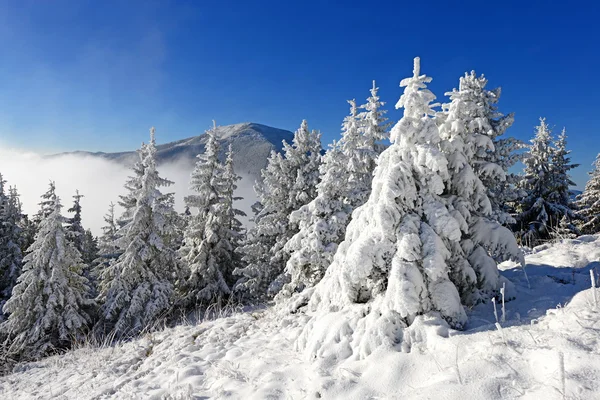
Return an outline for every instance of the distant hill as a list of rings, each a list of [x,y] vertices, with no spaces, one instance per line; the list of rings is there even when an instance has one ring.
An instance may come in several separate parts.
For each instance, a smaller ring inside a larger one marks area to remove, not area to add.
[[[241,219],[244,224],[251,224],[250,219],[252,215],[251,205],[255,203],[257,199],[253,187],[256,181],[261,181],[260,171],[266,167],[268,158],[272,150],[281,151],[283,139],[290,144],[293,138],[293,132],[255,123],[242,123],[232,125],[217,127],[217,134],[221,147],[220,157],[223,161],[230,142],[234,153],[234,166],[236,173],[242,177],[235,195],[244,198],[236,204],[242,210],[246,213],[247,217]],[[183,211],[183,198],[188,192],[189,177],[197,160],[196,156],[204,152],[208,138],[207,134],[196,136],[164,144],[157,145],[157,162],[163,176],[174,181],[176,185],[168,189],[177,192],[175,204],[178,211]],[[97,157],[111,161],[127,167],[131,166],[139,159],[135,151],[112,153],[77,151],[76,152],[64,153],[47,156],[49,158],[71,155],[90,157]],[[106,199],[107,204],[114,199]]]
[[[242,123],[217,127],[217,136],[221,145],[221,157],[223,158],[231,142],[234,154],[234,167],[237,173],[244,178],[253,181],[261,179],[260,172],[266,165],[268,156],[272,150],[281,151],[283,139],[290,144],[294,136],[292,132],[255,123]],[[190,166],[190,173],[197,155],[204,152],[207,139],[206,133],[196,136],[164,144],[157,145],[157,161],[159,165],[172,162],[184,163],[189,162]],[[57,154],[49,157],[61,156],[67,154],[99,157],[130,166],[137,161],[136,151],[112,153],[77,151],[75,152]]]

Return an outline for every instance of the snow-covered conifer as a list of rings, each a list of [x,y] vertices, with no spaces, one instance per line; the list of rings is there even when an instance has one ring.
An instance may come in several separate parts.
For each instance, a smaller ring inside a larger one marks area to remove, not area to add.
[[[553,181],[553,188],[549,196],[549,201],[556,204],[563,206],[563,214],[558,224],[563,236],[567,235],[565,229],[571,229],[571,236],[575,236],[580,233],[573,222],[578,217],[573,209],[572,198],[573,194],[569,187],[577,185],[572,180],[569,174],[569,171],[579,166],[579,164],[572,164],[569,155],[571,151],[567,149],[567,140],[566,129],[563,128],[562,132],[554,143],[551,160],[551,173]]]
[[[117,258],[119,250],[116,242],[117,238],[118,225],[116,221],[114,212],[115,204],[111,202],[107,214],[103,217],[105,224],[102,228],[102,234],[98,240],[98,252],[99,256],[105,259],[110,259]]]
[[[345,144],[354,144],[354,153],[359,148],[359,137],[356,102],[351,100],[351,114],[344,119],[342,138],[339,142],[333,142],[324,157],[321,166],[321,180],[317,186],[318,196],[313,200],[290,214],[290,221],[298,225],[299,230],[286,244],[285,250],[290,253],[290,257],[286,264],[285,272],[290,278],[290,282],[286,284],[278,296],[282,299],[297,291],[313,286],[320,281],[331,261],[339,243],[341,242],[353,208],[348,202],[350,169],[354,166],[360,166],[360,160],[350,159],[344,150],[349,150],[350,146]],[[357,190],[358,196],[363,196],[365,191]],[[344,141],[344,137],[351,140]]]
[[[61,205],[58,197],[53,197],[54,207],[47,206],[45,210],[50,211],[40,222],[40,226],[34,242],[23,260],[23,271],[19,278],[10,298],[3,307],[4,313],[9,314],[8,319],[0,326],[0,330],[9,337],[13,349],[28,356],[38,357],[57,347],[63,347],[79,336],[84,328],[89,322],[89,317],[81,308],[92,303],[87,297],[89,288],[86,279],[82,274],[83,266],[79,252],[67,238],[64,226],[65,219],[61,214]]]
[[[112,325],[117,336],[136,334],[154,322],[170,309],[173,291],[172,280],[178,269],[175,250],[171,247],[173,232],[169,222],[173,209],[173,194],[162,194],[159,187],[173,184],[160,176],[156,168],[155,131],[152,127],[150,141],[139,154],[144,157],[138,165],[143,172],[137,189],[133,190],[135,205],[130,221],[122,228],[123,234],[118,240],[123,253],[103,270],[101,278],[99,298],[103,303],[101,311],[103,319],[108,325]]]
[[[282,170],[284,161],[281,154],[272,151],[267,163],[266,168],[261,171],[263,181],[256,184],[254,189],[259,200],[252,207],[255,225],[248,233],[242,245],[237,251],[241,254],[243,266],[234,270],[234,275],[240,276],[233,288],[234,292],[249,298],[260,298],[267,295],[268,286],[277,276],[277,271],[272,271],[270,267],[271,249],[274,245],[277,235],[277,231],[273,222],[279,217],[277,210],[284,207],[285,201],[285,194]]]
[[[114,214],[115,204],[111,202],[107,214],[103,217],[105,224],[101,229],[103,234],[97,239],[97,257],[92,264],[92,276],[95,281],[98,282],[107,266],[109,265],[117,259],[121,253],[120,247],[118,241],[118,234],[119,228]]]
[[[51,213],[53,212],[54,205],[56,197],[56,187],[54,181],[50,181],[48,190],[41,196],[41,200],[39,204],[40,208],[37,214],[33,217],[33,223],[37,226],[45,218]]]
[[[22,231],[19,225],[22,216],[20,203],[16,188],[11,187],[7,195],[4,189],[4,181],[0,173],[0,310],[5,301],[9,298],[14,287],[21,272],[22,262],[22,253],[21,249],[22,241]]]
[[[81,210],[81,198],[85,196],[80,194],[78,190],[76,190],[76,193],[73,197],[73,206],[66,211],[69,213],[73,213],[72,217],[66,219],[66,225],[67,235],[68,239],[72,241],[79,252],[82,253],[83,251],[83,245],[85,230],[82,225]]]
[[[593,171],[589,172],[590,177],[583,192],[578,196],[577,201],[578,214],[583,221],[580,226],[581,233],[586,234],[595,234],[600,232],[600,155],[599,153],[594,163],[594,167]]]
[[[286,297],[295,291],[312,286],[319,282],[332,260],[338,245],[342,241],[353,210],[364,203],[370,194],[372,177],[381,146],[379,142],[386,137],[384,111],[380,109],[382,104],[377,95],[377,89],[374,82],[367,105],[363,106],[367,111],[358,114],[355,100],[350,100],[350,115],[345,118],[342,127],[342,139],[338,142],[334,142],[324,157],[320,169],[320,181],[317,186],[317,198],[290,214],[290,222],[298,224],[299,230],[287,243],[285,249],[291,254],[286,266],[286,272],[291,280],[280,293],[280,298]]]
[[[191,176],[190,189],[195,193],[185,198],[186,205],[197,212],[189,221],[184,234],[183,245],[179,252],[186,270],[185,275],[178,286],[185,303],[189,305],[218,303],[231,292],[225,278],[222,253],[230,249],[224,248],[222,218],[222,197],[225,184],[224,179],[224,169],[218,160],[219,150],[216,125],[212,129],[207,131],[208,139],[204,153],[198,155],[198,160]]]
[[[519,150],[526,147],[524,143],[514,138],[503,136],[506,131],[514,122],[514,114],[504,115],[498,111],[497,106],[501,92],[500,87],[490,90],[486,89],[488,81],[483,75],[478,77],[473,70],[461,78],[461,90],[464,94],[468,93],[468,101],[473,105],[471,120],[474,124],[482,123],[478,128],[480,134],[485,135],[490,139],[485,146],[478,146],[478,150],[472,157],[471,165],[486,189],[492,208],[491,218],[507,226],[514,223],[514,205],[516,201],[522,194],[517,185],[519,178],[516,174],[509,171],[517,162],[522,160],[523,156]]]
[[[367,103],[359,107],[364,110],[357,115],[358,121],[358,127],[361,134],[358,138],[360,142],[358,148],[346,141],[345,146],[350,147],[344,150],[346,154],[351,154],[351,159],[354,159],[353,166],[349,166],[352,171],[349,182],[351,186],[356,186],[350,194],[351,198],[350,202],[354,207],[364,204],[367,200],[371,192],[373,173],[376,166],[376,162],[380,154],[385,148],[383,141],[389,137],[388,131],[391,125],[385,116],[388,111],[381,108],[386,104],[381,101],[378,95],[379,89],[373,80],[373,85],[370,90],[371,96],[367,99]]]
[[[562,200],[554,195],[555,181],[553,163],[553,153],[551,133],[545,119],[541,118],[528,153],[524,161],[525,165],[525,170],[521,185],[527,194],[522,200],[518,207],[520,212],[517,218],[518,235],[523,245],[534,246],[550,238],[551,233],[558,224],[563,216],[573,217],[572,211],[568,205],[562,204]]]
[[[223,180],[224,184],[223,189],[221,205],[222,210],[221,215],[222,220],[224,249],[223,258],[225,278],[229,286],[232,287],[237,279],[233,276],[233,271],[237,268],[241,266],[241,255],[236,251],[240,246],[244,238],[244,228],[239,218],[247,215],[243,212],[235,207],[235,202],[244,199],[235,195],[237,187],[237,183],[241,178],[234,172],[233,153],[233,149],[230,143],[225,162],[225,167],[223,173]]]
[[[147,155],[147,151],[148,145],[142,144],[140,148],[136,152],[138,157],[136,162],[132,168],[133,174],[128,177],[124,185],[126,192],[124,195],[120,195],[118,203],[123,209],[123,211],[120,217],[116,219],[118,227],[121,228],[131,221],[137,205],[137,195],[141,187],[141,183],[145,172],[144,161]]]
[[[299,343],[314,353],[318,353],[328,346],[336,346],[335,342],[351,342],[353,350],[360,357],[366,357],[380,344],[394,345],[401,341],[403,329],[424,313],[436,312],[454,327],[462,327],[466,321],[466,315],[457,289],[450,279],[450,267],[447,263],[451,256],[447,243],[460,241],[462,221],[456,219],[442,195],[450,178],[447,159],[439,149],[440,138],[431,103],[436,98],[425,86],[432,79],[420,73],[420,62],[416,57],[412,77],[402,80],[400,85],[406,89],[395,107],[404,109],[404,116],[392,129],[390,137],[392,144],[381,155],[374,173],[372,192],[367,202],[355,210],[343,241],[324,277],[316,287],[309,304],[310,311],[316,312],[313,321],[326,320],[332,323],[311,332],[310,322]]]
[[[450,278],[459,290],[463,304],[473,305],[482,297],[487,297],[498,289],[499,274],[496,262],[508,259],[523,263],[523,256],[511,231],[495,220],[500,209],[494,210],[488,196],[489,192],[482,182],[481,177],[487,178],[488,182],[502,182],[505,178],[503,168],[487,155],[494,150],[493,139],[495,130],[491,123],[496,120],[489,118],[491,105],[487,97],[496,98],[482,90],[486,81],[482,78],[476,78],[474,72],[460,78],[459,88],[447,93],[451,102],[443,106],[443,113],[438,114],[441,141],[440,148],[448,160],[448,171],[450,176],[443,196],[451,214],[460,224],[460,241],[443,240],[451,254],[447,262],[450,267]]]
[[[258,211],[254,218],[256,225],[249,233],[246,242],[240,249],[245,267],[234,270],[234,274],[242,276],[235,285],[235,290],[251,297],[260,297],[267,294],[276,295],[289,278],[284,273],[284,268],[289,256],[284,247],[288,240],[299,231],[297,225],[289,220],[289,214],[316,198],[316,188],[319,178],[319,166],[321,162],[321,152],[320,133],[315,131],[309,132],[307,121],[303,121],[301,127],[295,132],[293,144],[283,143],[283,155],[273,152],[269,158],[267,166],[262,172],[263,182],[254,187],[260,203],[254,209]]]

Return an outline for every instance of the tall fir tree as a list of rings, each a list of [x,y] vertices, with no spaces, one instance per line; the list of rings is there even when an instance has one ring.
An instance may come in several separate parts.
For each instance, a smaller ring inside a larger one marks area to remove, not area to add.
[[[371,94],[366,105],[362,106],[366,111],[359,114],[355,100],[350,100],[350,115],[345,118],[342,127],[342,139],[338,142],[334,142],[324,157],[320,169],[320,181],[317,186],[317,197],[291,214],[290,221],[299,225],[299,231],[286,244],[285,249],[291,254],[286,266],[286,272],[291,278],[280,293],[279,298],[284,298],[307,287],[311,287],[320,281],[331,262],[339,244],[342,241],[353,210],[366,202],[370,193],[372,177],[378,155],[382,149],[381,141],[386,137],[387,123],[377,93],[378,89],[373,81]]]
[[[279,272],[270,268],[271,250],[275,243],[277,236],[275,221],[283,217],[276,212],[279,208],[284,206],[285,202],[284,177],[282,173],[284,160],[282,154],[272,151],[265,169],[261,171],[262,182],[256,184],[254,189],[259,200],[252,207],[254,214],[255,226],[250,229],[242,245],[238,250],[241,256],[243,266],[235,269],[233,274],[240,277],[233,288],[234,292],[243,297],[254,299],[261,299],[266,297],[269,284],[277,277]]]
[[[310,331],[310,323],[298,344],[312,343],[311,350],[318,353],[337,342],[352,343],[353,353],[360,358],[366,357],[380,344],[396,345],[403,337],[402,330],[423,314],[433,312],[456,328],[463,327],[467,319],[457,288],[451,280],[449,260],[452,254],[447,244],[459,242],[461,238],[461,221],[457,220],[443,195],[450,177],[446,156],[438,149],[441,141],[431,103],[436,97],[425,87],[432,79],[420,73],[420,59],[415,57],[413,76],[400,81],[404,91],[395,108],[404,108],[404,115],[391,131],[392,145],[381,154],[374,173],[372,193],[367,202],[355,210],[343,241],[324,277],[316,287],[308,305],[317,321],[330,321],[318,329]]]
[[[385,116],[388,111],[382,108],[386,104],[381,101],[378,93],[379,89],[374,81],[370,90],[371,96],[367,99],[367,103],[360,106],[361,111],[357,116],[360,135],[358,136],[360,143],[358,147],[358,157],[352,157],[357,165],[351,168],[352,172],[349,182],[356,187],[351,195],[355,203],[354,207],[360,204],[364,204],[368,198],[371,192],[373,173],[379,156],[386,146],[383,141],[389,138],[389,129],[391,125]],[[343,150],[348,154],[352,154],[357,150],[354,150],[354,146],[347,141],[346,144],[350,149]]]
[[[40,226],[34,242],[23,260],[23,271],[19,278],[10,298],[3,307],[3,312],[8,314],[8,318],[0,327],[0,331],[7,335],[14,351],[29,357],[39,357],[54,349],[67,346],[73,339],[81,336],[90,319],[83,309],[93,302],[87,298],[89,290],[86,278],[82,275],[83,265],[80,254],[72,243],[66,238],[66,231],[63,225],[65,219],[61,214],[61,205],[58,197],[53,197],[53,207],[47,206],[46,210],[50,211],[40,222]]]
[[[553,159],[555,151],[552,146],[551,132],[545,120],[541,118],[527,155],[524,161],[525,165],[524,175],[521,184],[526,193],[519,206],[519,213],[517,217],[517,234],[523,245],[535,246],[551,238],[553,232],[559,224],[563,216],[572,217],[573,213],[568,205],[563,204],[562,193],[555,194],[556,180]],[[565,176],[569,177],[564,170],[563,182]]]
[[[141,188],[141,184],[145,171],[144,161],[147,155],[148,145],[143,144],[136,152],[137,154],[137,160],[133,166],[132,169],[133,174],[127,178],[124,186],[127,192],[123,195],[120,194],[118,204],[124,209],[120,217],[116,219],[118,227],[121,228],[128,224],[131,220],[136,209],[137,203],[137,195]],[[119,231],[116,236],[120,236]]]
[[[551,173],[553,181],[553,187],[549,197],[550,202],[557,204],[563,207],[563,213],[555,227],[552,235],[559,238],[572,237],[577,235],[579,231],[575,224],[577,218],[572,199],[573,193],[569,188],[576,185],[572,180],[568,172],[580,165],[578,164],[572,164],[569,155],[571,151],[567,149],[567,140],[566,129],[563,128],[562,132],[554,142],[551,160]]]
[[[254,220],[256,224],[249,233],[246,241],[240,249],[245,267],[234,270],[235,274],[241,276],[233,289],[248,297],[274,296],[290,279],[283,271],[289,256],[284,247],[288,240],[298,232],[298,226],[289,220],[289,214],[316,198],[316,188],[319,178],[319,167],[321,163],[321,153],[320,132],[309,131],[307,122],[303,121],[300,128],[296,131],[292,144],[283,143],[283,155],[273,152],[269,158],[267,166],[262,172],[263,182],[254,187],[260,203],[254,206],[256,213]]]
[[[98,253],[103,258],[114,258],[118,257],[118,247],[116,243],[118,227],[114,212],[115,204],[110,202],[108,211],[103,218],[105,225],[101,226],[102,234],[98,240]]]
[[[114,330],[117,337],[138,334],[142,329],[147,328],[169,311],[172,303],[173,279],[178,270],[178,265],[175,251],[172,247],[173,228],[169,223],[173,210],[173,193],[163,194],[159,188],[173,183],[160,177],[156,167],[156,158],[155,131],[153,127],[150,131],[150,141],[139,153],[143,158],[138,165],[143,172],[138,182],[127,180],[127,185],[134,187],[131,198],[135,198],[135,208],[128,223],[124,226],[122,236],[118,238],[119,246],[123,251],[116,260],[104,269],[101,277],[99,299],[103,303],[101,309],[103,322]]]
[[[477,127],[481,135],[487,136],[490,140],[485,139],[486,146],[478,146],[478,150],[471,159],[471,165],[486,189],[492,208],[491,218],[506,226],[514,224],[515,202],[524,194],[518,187],[519,177],[514,173],[510,171],[515,164],[523,159],[523,152],[518,151],[526,147],[525,143],[511,137],[504,136],[507,129],[511,127],[514,121],[514,114],[504,115],[498,111],[497,105],[501,94],[501,88],[486,89],[488,81],[483,75],[477,76],[473,70],[461,78],[461,91],[469,93],[470,101],[475,105],[471,111],[473,114],[470,119],[471,126],[465,127],[472,130]]]
[[[237,280],[233,273],[234,270],[241,266],[241,256],[237,251],[243,241],[245,234],[245,230],[242,223],[239,218],[247,215],[243,212],[235,207],[235,202],[243,200],[242,197],[236,196],[237,182],[242,178],[237,175],[234,169],[233,150],[232,144],[230,142],[226,157],[223,175],[223,189],[221,205],[222,209],[221,213],[223,233],[224,251],[223,258],[225,273],[225,279],[231,289]]]
[[[48,190],[43,194],[42,194],[40,203],[38,203],[39,207],[39,211],[34,216],[32,220],[36,227],[40,224],[42,220],[46,218],[49,214],[53,212],[54,208],[54,204],[56,199],[56,187],[54,181],[50,181]]]
[[[581,221],[579,227],[582,234],[596,234],[600,232],[600,155],[599,153],[593,164],[594,168],[591,172],[589,172],[590,177],[583,192],[578,196],[576,204],[578,211],[577,211]]]
[[[13,289],[21,272],[22,264],[22,230],[19,225],[22,218],[21,205],[16,189],[12,186],[6,194],[4,186],[5,182],[0,173],[0,310],[5,302],[10,298]],[[2,320],[1,313],[0,314],[0,320]]]
[[[100,278],[103,270],[113,261],[117,259],[121,252],[117,240],[118,238],[117,233],[119,229],[115,216],[115,204],[111,202],[107,213],[103,218],[105,225],[101,227],[102,233],[97,242],[97,252],[98,256],[93,263],[93,275],[96,280]]]
[[[83,245],[85,233],[85,230],[82,225],[81,210],[82,212],[81,200],[84,196],[80,194],[78,190],[76,190],[76,193],[73,197],[73,206],[66,211],[73,214],[73,216],[66,219],[67,238],[72,241],[75,246],[80,253],[84,252],[83,251]]]
[[[35,240],[35,237],[39,229],[41,221],[45,218],[52,212],[55,199],[56,199],[56,189],[54,181],[50,181],[48,189],[45,193],[41,195],[41,200],[39,204],[39,211],[30,218],[28,215],[24,215],[21,222],[21,228],[23,232],[22,239],[23,237],[23,245],[21,248],[23,255]]]
[[[191,216],[184,234],[184,243],[180,251],[182,262],[186,267],[186,273],[178,286],[185,305],[192,306],[199,304],[207,305],[216,303],[220,304],[230,293],[230,288],[226,281],[226,276],[223,263],[223,252],[227,250],[224,246],[222,234],[224,229],[221,224],[222,198],[225,183],[223,178],[224,170],[218,159],[220,150],[217,134],[216,122],[213,128],[207,132],[208,138],[204,154],[199,154],[195,168],[191,175],[190,189],[195,193],[186,197],[185,202],[188,207],[196,210],[196,214]]]
[[[459,88],[447,93],[451,101],[443,106],[443,112],[437,114],[438,124],[441,139],[440,148],[447,159],[449,176],[443,196],[450,214],[460,225],[460,241],[442,239],[451,254],[447,262],[450,268],[450,278],[459,291],[463,305],[472,305],[483,299],[491,297],[498,288],[499,276],[497,261],[512,259],[523,264],[523,256],[511,231],[500,224],[497,218],[501,209],[494,209],[488,196],[490,192],[482,181],[482,177],[486,177],[488,182],[502,183],[505,179],[503,167],[496,163],[490,154],[494,149],[495,130],[493,125],[498,121],[490,117],[490,102],[485,100],[490,94],[482,90],[487,80],[477,77],[473,72],[460,78]],[[474,86],[474,80],[480,84]]]

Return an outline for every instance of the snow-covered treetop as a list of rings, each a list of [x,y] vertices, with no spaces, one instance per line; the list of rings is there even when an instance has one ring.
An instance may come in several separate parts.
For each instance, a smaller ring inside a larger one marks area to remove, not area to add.
[[[40,209],[34,218],[34,219],[38,224],[52,212],[54,203],[56,199],[56,189],[54,181],[50,181],[48,191],[41,196],[41,202],[39,203]]]
[[[396,105],[396,109],[404,108],[404,117],[419,119],[425,116],[435,115],[433,108],[438,104],[430,104],[437,98],[431,91],[427,89],[427,83],[431,82],[432,78],[425,75],[420,75],[420,57],[415,57],[414,62],[413,77],[403,79],[400,83],[400,87],[406,87]],[[395,143],[402,139],[398,135],[401,126],[402,128],[405,123],[399,123],[394,126],[390,136],[390,140]],[[429,138],[439,141],[436,128],[424,134]],[[412,131],[410,128],[406,131]]]
[[[534,186],[532,196],[539,196],[543,194],[550,188],[549,180],[551,149],[551,135],[550,130],[546,122],[545,118],[540,118],[540,123],[536,130],[535,136],[531,141],[529,156],[525,158],[524,162],[526,166],[525,171],[525,182],[530,186]]]
[[[367,104],[360,106],[367,111],[359,114],[359,118],[363,119],[363,134],[367,147],[374,147],[374,143],[388,138],[387,130],[391,124],[386,123],[387,119],[384,115],[388,112],[382,108],[386,103],[381,101],[378,95],[379,88],[376,85],[375,79],[373,81],[373,85],[370,91],[371,95],[367,100]]]

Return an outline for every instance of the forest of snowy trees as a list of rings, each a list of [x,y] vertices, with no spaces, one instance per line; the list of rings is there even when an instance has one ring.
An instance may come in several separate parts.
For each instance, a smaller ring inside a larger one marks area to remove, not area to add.
[[[343,120],[340,137],[323,150],[320,133],[303,120],[291,143],[284,142],[282,153],[273,151],[255,189],[259,201],[253,207],[252,226],[244,227],[240,220],[245,214],[236,208],[236,182],[232,149],[220,149],[216,126],[209,130],[205,153],[199,154],[189,182],[192,194],[184,198],[185,213],[174,210],[175,194],[169,192],[170,181],[157,170],[155,129],[137,152],[137,158],[118,203],[122,212],[116,216],[115,204],[110,203],[100,237],[96,237],[82,225],[82,193],[76,192],[67,210],[52,181],[41,197],[37,214],[24,215],[14,181],[9,187],[0,174],[0,360],[31,360],[68,348],[81,340],[125,340],[167,324],[177,323],[182,316],[235,304],[256,304],[273,300],[294,312],[303,306],[330,323],[327,328],[307,334],[303,343],[315,350],[336,344],[334,338],[350,323],[354,328],[356,345],[362,357],[425,314],[433,313],[457,330],[463,328],[467,319],[465,308],[491,299],[501,287],[497,263],[507,260],[523,263],[522,249],[555,240],[600,232],[600,153],[583,193],[575,200],[569,171],[578,166],[571,161],[565,128],[557,136],[543,117],[529,145],[507,135],[515,116],[499,112],[500,89],[487,88],[487,78],[472,71],[459,78],[455,89],[446,93],[449,101],[439,107],[426,85],[433,79],[421,73],[420,59],[415,58],[413,74],[400,82],[402,92],[395,108],[404,111],[401,120],[389,123],[375,81],[364,104],[349,99],[349,113]]]

